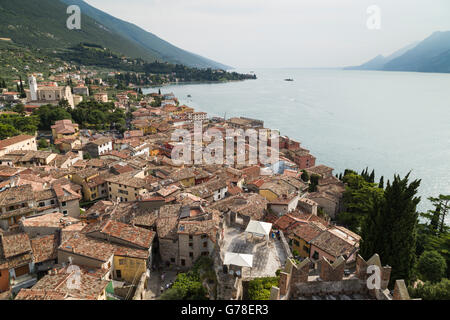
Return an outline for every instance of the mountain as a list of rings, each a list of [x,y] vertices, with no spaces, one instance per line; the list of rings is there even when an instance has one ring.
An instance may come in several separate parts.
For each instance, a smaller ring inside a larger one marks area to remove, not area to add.
[[[450,49],[450,31],[445,32],[435,32],[412,49],[406,52],[405,54],[390,61],[384,66],[383,70],[396,71],[436,72],[449,72],[450,66],[448,63],[448,52]]]
[[[415,42],[401,49],[386,57],[382,56],[384,55],[379,55],[373,59],[359,66],[349,67],[344,68],[347,70],[383,70],[384,66],[389,62],[401,56],[407,52],[408,51],[414,48],[420,42]]]
[[[135,25],[119,19],[93,7],[82,0],[60,0],[68,5],[78,5],[82,13],[94,19],[108,29],[118,34],[139,46],[143,47],[160,60],[176,64],[183,64],[189,66],[202,68],[211,67],[217,69],[230,69],[231,67],[227,66],[186,51],[179,48],[167,42]]]
[[[17,44],[49,51],[63,51],[83,43],[97,44],[116,52],[134,58],[141,58],[149,62],[157,60],[163,62],[180,63],[188,66],[201,67],[222,68],[226,66],[177,48],[149,33],[132,25],[110,16],[88,5],[82,1],[68,1],[64,3],[58,0],[18,0],[14,1],[8,0],[0,0],[0,38],[10,38]],[[66,12],[68,3],[80,5],[82,14],[81,21],[81,30],[69,30],[66,26],[66,21],[69,16]],[[87,12],[95,12],[103,23],[90,16]],[[154,37],[154,42],[144,41],[143,33],[149,38]],[[118,32],[122,25],[127,30]],[[132,32],[136,31],[135,37]],[[107,16],[110,22],[106,20]]]

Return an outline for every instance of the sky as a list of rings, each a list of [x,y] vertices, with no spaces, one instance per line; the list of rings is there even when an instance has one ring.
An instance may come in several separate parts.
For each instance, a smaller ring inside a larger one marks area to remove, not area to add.
[[[436,31],[450,31],[450,0],[236,0],[84,0],[89,4],[116,17],[134,24],[181,48],[236,68],[283,68],[304,67],[313,68],[358,65],[371,59],[380,54],[387,55],[414,42],[422,40]],[[376,6],[374,11],[367,10],[371,6]]]

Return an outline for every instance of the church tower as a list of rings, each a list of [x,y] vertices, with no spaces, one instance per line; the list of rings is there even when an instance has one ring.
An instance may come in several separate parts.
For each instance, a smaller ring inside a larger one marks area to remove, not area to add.
[[[30,91],[31,101],[37,101],[38,99],[37,94],[37,90],[38,90],[36,78],[33,75],[28,78],[28,79]]]

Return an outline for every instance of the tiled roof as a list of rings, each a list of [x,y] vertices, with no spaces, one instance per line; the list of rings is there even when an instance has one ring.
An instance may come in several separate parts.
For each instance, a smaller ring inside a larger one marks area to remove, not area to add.
[[[30,239],[26,233],[16,233],[18,234],[6,235],[2,235],[1,238],[2,245],[5,258],[8,258],[23,254],[28,253],[32,250],[30,243]]]
[[[49,235],[37,238],[31,240],[31,244],[33,255],[33,262],[38,263],[43,262],[48,260],[52,260],[57,258],[58,238],[55,233],[51,235]]]
[[[155,235],[154,232],[142,228],[136,227],[116,221],[110,220],[105,221],[94,224],[87,225],[82,231],[88,235],[98,232],[102,234],[107,236],[110,241],[114,242],[114,238],[137,246],[142,248],[149,249],[151,246]]]
[[[34,136],[26,135],[20,135],[8,139],[0,140],[0,149],[3,149],[10,146],[15,144],[18,143],[35,138]]]
[[[338,256],[344,255],[349,256],[354,247],[345,241],[328,230],[321,234],[311,241],[311,245],[312,244],[322,250],[335,257],[340,257]]]

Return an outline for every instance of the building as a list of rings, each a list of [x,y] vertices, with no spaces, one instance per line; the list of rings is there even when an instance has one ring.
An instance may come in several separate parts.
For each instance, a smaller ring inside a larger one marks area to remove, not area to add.
[[[72,123],[72,120],[60,120],[55,122],[55,125],[51,126],[53,139],[55,141],[59,139],[74,139],[78,138],[79,134],[79,125],[77,124]]]
[[[21,135],[6,139],[0,141],[0,156],[7,154],[14,151],[37,151],[36,137],[27,135]]]
[[[0,292],[10,290],[14,293],[16,293],[22,288],[28,288],[35,284],[37,279],[32,274],[34,270],[34,264],[32,258],[32,250],[29,238],[27,234],[14,232],[16,233],[0,234]]]
[[[89,96],[89,88],[85,86],[77,86],[73,88],[73,90],[74,94],[80,95]]]
[[[51,104],[57,104],[63,100],[67,100],[70,106],[73,108],[75,107],[72,92],[70,87],[68,86],[61,87],[57,86],[42,86],[38,87],[35,76],[31,76],[28,80],[30,89],[25,90],[27,97],[27,103],[40,104],[38,105]]]
[[[96,158],[100,157],[99,156],[110,152],[113,151],[113,143],[111,138],[103,137],[105,138],[101,138],[91,141],[84,146],[84,150],[89,153],[91,157]]]
[[[279,283],[277,287],[272,287],[271,291],[270,300],[410,300],[407,288],[403,280],[397,280],[392,295],[388,288],[392,269],[390,266],[382,266],[379,256],[376,254],[366,262],[359,254],[356,259],[356,268],[355,272],[348,274],[346,270],[345,258],[339,257],[333,264],[325,258],[320,259],[317,267],[311,268],[311,262],[308,258],[298,264],[289,258],[284,269],[280,274]],[[368,278],[371,272],[368,271],[369,266],[376,266],[380,269],[381,282],[379,288],[370,289],[367,283]]]
[[[108,195],[109,199],[116,201],[118,199],[122,202],[130,202],[138,200],[141,196],[147,193],[147,186],[148,184],[146,180],[140,177],[141,172],[135,171],[111,177],[105,179],[108,185]]]
[[[103,103],[107,103],[108,101],[108,94],[106,93],[95,93],[94,95],[94,99],[98,102]]]

